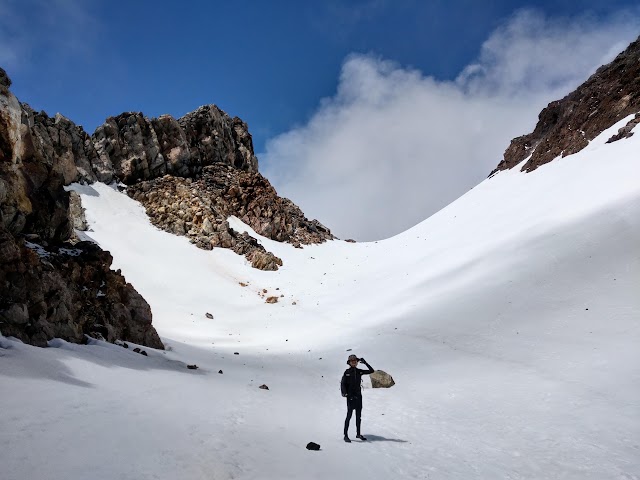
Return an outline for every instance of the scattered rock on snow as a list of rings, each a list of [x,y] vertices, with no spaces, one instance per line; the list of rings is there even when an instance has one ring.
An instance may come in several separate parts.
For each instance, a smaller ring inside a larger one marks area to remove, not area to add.
[[[191,365],[187,365],[187,368],[190,369],[194,370],[200,368],[195,364]]]
[[[218,373],[220,374],[223,374],[223,371],[221,370],[220,369]]]
[[[269,387],[265,384],[259,386],[260,389],[269,390]]]
[[[214,318],[212,314],[208,312],[205,314],[206,318],[211,319],[213,319]]]
[[[306,447],[306,449],[311,450],[317,451],[320,450],[320,445],[314,442],[309,442]]]
[[[278,297],[276,296],[271,296],[266,298],[266,303],[268,303],[273,304],[278,302]]]

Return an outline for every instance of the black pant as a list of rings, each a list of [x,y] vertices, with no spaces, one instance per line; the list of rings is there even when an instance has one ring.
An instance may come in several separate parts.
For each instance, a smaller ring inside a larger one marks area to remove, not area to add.
[[[347,415],[345,420],[344,429],[344,435],[347,437],[350,420],[354,409],[356,413],[356,423],[357,435],[361,435],[361,423],[362,401],[362,395],[356,396],[347,396]]]

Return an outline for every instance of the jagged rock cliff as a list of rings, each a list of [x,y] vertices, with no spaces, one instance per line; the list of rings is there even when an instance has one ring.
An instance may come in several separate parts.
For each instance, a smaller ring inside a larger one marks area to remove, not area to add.
[[[108,340],[124,339],[156,348],[164,348],[152,324],[150,307],[120,273],[111,271],[111,256],[91,243],[83,242],[73,245],[69,244],[73,231],[69,196],[63,186],[79,179],[93,179],[91,162],[96,158],[92,143],[84,131],[62,116],[50,118],[44,114],[37,114],[27,106],[22,106],[9,90],[10,82],[4,70],[0,69],[0,332],[36,345],[45,345],[47,340],[57,337],[76,342],[82,342],[85,334],[101,335]]]
[[[130,195],[143,203],[153,223],[174,234],[187,235],[199,248],[225,247],[245,256],[256,269],[275,270],[283,263],[247,234],[239,234],[231,229],[225,219],[235,214],[262,235],[299,246],[334,238],[318,221],[309,221],[293,203],[278,196],[267,180],[258,173],[258,164],[247,125],[238,118],[232,118],[214,105],[204,106],[176,120],[167,114],[150,120],[141,113],[129,112],[108,119],[90,137],[82,128],[60,114],[51,117],[20,102],[8,91],[11,83],[4,70],[0,70],[0,332],[41,346],[53,336],[80,342],[85,334],[101,334],[109,341],[120,339],[159,348],[163,346],[151,323],[151,312],[148,305],[119,273],[110,270],[111,256],[88,242],[76,243],[74,229],[86,228],[78,195],[63,188],[71,183],[120,182],[125,184]]]
[[[247,125],[238,118],[231,118],[214,105],[201,107],[177,120],[167,114],[150,120],[141,113],[128,112],[110,118],[93,133],[92,139],[99,160],[94,163],[97,180],[108,183],[116,179],[126,184],[155,178],[168,174],[175,176],[188,177],[199,173],[203,167],[217,163],[223,163],[242,170],[257,172],[258,166]]]
[[[300,209],[287,199],[280,198],[268,181],[258,173],[258,164],[247,125],[238,118],[231,118],[215,106],[211,105],[202,107],[176,120],[167,114],[150,120],[139,113],[125,113],[108,119],[91,137],[99,160],[93,162],[93,172],[98,180],[106,182],[117,180],[126,184],[128,194],[145,205],[147,213],[155,225],[173,234],[188,236],[196,246],[206,249],[217,247],[228,248],[247,257],[253,267],[265,270],[276,270],[283,262],[247,235],[236,234],[225,220],[231,215],[236,215],[265,237],[297,245],[322,242],[333,237],[328,229],[315,220],[311,221],[305,218]]]
[[[491,174],[498,171],[512,168],[529,158],[522,167],[522,171],[530,172],[558,157],[564,157],[582,150],[594,138],[617,122],[632,114],[640,112],[640,37],[610,63],[601,67],[584,83],[573,92],[560,100],[552,102],[540,113],[538,123],[532,133],[514,139],[506,150],[503,159]],[[633,134],[632,129],[640,120],[640,115],[636,115],[615,140]]]

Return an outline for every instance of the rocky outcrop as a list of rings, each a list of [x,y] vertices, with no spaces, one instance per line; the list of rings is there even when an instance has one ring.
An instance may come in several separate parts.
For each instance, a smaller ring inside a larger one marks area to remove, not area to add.
[[[158,348],[163,347],[151,323],[151,313],[147,304],[119,273],[110,271],[111,256],[94,245],[81,242],[72,248],[67,242],[79,242],[73,231],[87,229],[79,196],[63,188],[71,183],[121,182],[127,185],[129,194],[143,203],[153,223],[175,234],[188,236],[193,243],[202,248],[225,247],[247,257],[253,267],[265,270],[276,270],[283,262],[250,236],[230,229],[226,219],[231,215],[237,216],[259,233],[274,240],[290,242],[297,246],[333,238],[330,232],[317,221],[309,221],[293,203],[279,197],[269,183],[258,172],[258,164],[247,125],[238,118],[232,118],[214,105],[204,106],[176,120],[167,114],[150,120],[141,113],[129,112],[108,119],[90,136],[79,126],[60,114],[51,117],[19,102],[9,91],[11,82],[4,70],[0,69],[0,249],[0,332],[41,346],[55,336],[71,341],[82,341],[85,334],[100,334],[109,341],[126,340]]]
[[[257,159],[253,152],[252,140],[246,124],[236,117],[232,118],[213,104],[200,108],[177,120],[167,114],[151,120],[141,113],[128,112],[109,118],[102,126],[98,127],[92,137],[98,159],[94,164],[95,174],[98,180],[108,183],[115,180],[128,184],[143,180],[150,180],[167,174],[184,177],[193,176],[201,172],[203,167],[214,164],[226,164],[238,169],[254,172],[258,169]]]
[[[27,105],[21,105],[8,89],[10,82],[4,70],[0,69],[0,332],[37,345],[44,345],[48,339],[57,337],[76,342],[84,341],[84,334],[100,334],[112,342],[118,338],[162,349],[162,344],[152,324],[150,307],[121,274],[110,270],[111,256],[93,244],[81,243],[73,247],[66,242],[72,237],[75,217],[82,223],[81,206],[70,207],[70,197],[63,187],[70,182],[95,180],[92,166],[97,157],[90,138],[82,129],[59,114],[52,118],[43,113],[36,113]]]
[[[491,174],[501,170],[510,169],[527,159],[520,170],[529,172],[559,157],[565,157],[581,150],[593,139],[619,121],[632,114],[640,112],[640,37],[609,64],[601,67],[584,83],[574,91],[561,100],[552,102],[540,113],[538,123],[532,133],[514,139],[506,150],[503,159]],[[629,123],[628,130],[620,138],[632,133],[631,129],[639,122]]]
[[[612,143],[622,139],[631,137],[635,133],[632,131],[640,122],[640,113],[637,113],[634,118],[630,119],[625,126],[621,127],[617,133],[608,139],[606,143]]]
[[[48,339],[59,338],[78,343],[83,342],[86,334],[112,342],[122,339],[152,347],[162,349],[163,345],[152,325],[151,308],[132,286],[126,282],[120,273],[110,270],[112,256],[93,243],[61,244],[54,247],[44,247],[36,235],[28,236],[32,241],[15,237],[5,230],[0,229],[0,330],[4,336],[14,336],[27,343],[45,347]]]
[[[289,200],[278,196],[275,190],[263,176],[256,172],[240,170],[225,164],[218,163],[204,168],[194,179],[168,176],[131,185],[127,189],[128,195],[143,204],[152,223],[165,231],[189,237],[192,243],[203,249],[218,247],[230,248],[247,257],[254,267],[265,270],[274,270],[283,263],[247,234],[238,234],[229,227],[227,218],[235,215],[259,234],[276,241],[291,243],[295,246],[314,243],[321,243],[333,237],[328,229],[315,220],[309,221],[296,205]]]

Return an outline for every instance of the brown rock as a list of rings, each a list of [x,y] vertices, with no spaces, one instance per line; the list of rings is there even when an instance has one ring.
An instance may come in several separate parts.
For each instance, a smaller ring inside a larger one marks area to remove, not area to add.
[[[503,158],[491,175],[498,171],[513,168],[530,156],[520,170],[530,172],[558,157],[565,157],[581,150],[592,140],[605,130],[626,117],[640,111],[640,36],[635,42],[631,43],[627,49],[616,57],[610,64],[602,66],[584,83],[571,93],[561,100],[552,102],[540,113],[538,123],[532,133],[514,139],[506,150]],[[637,123],[629,124],[629,128],[620,138],[628,135]]]

